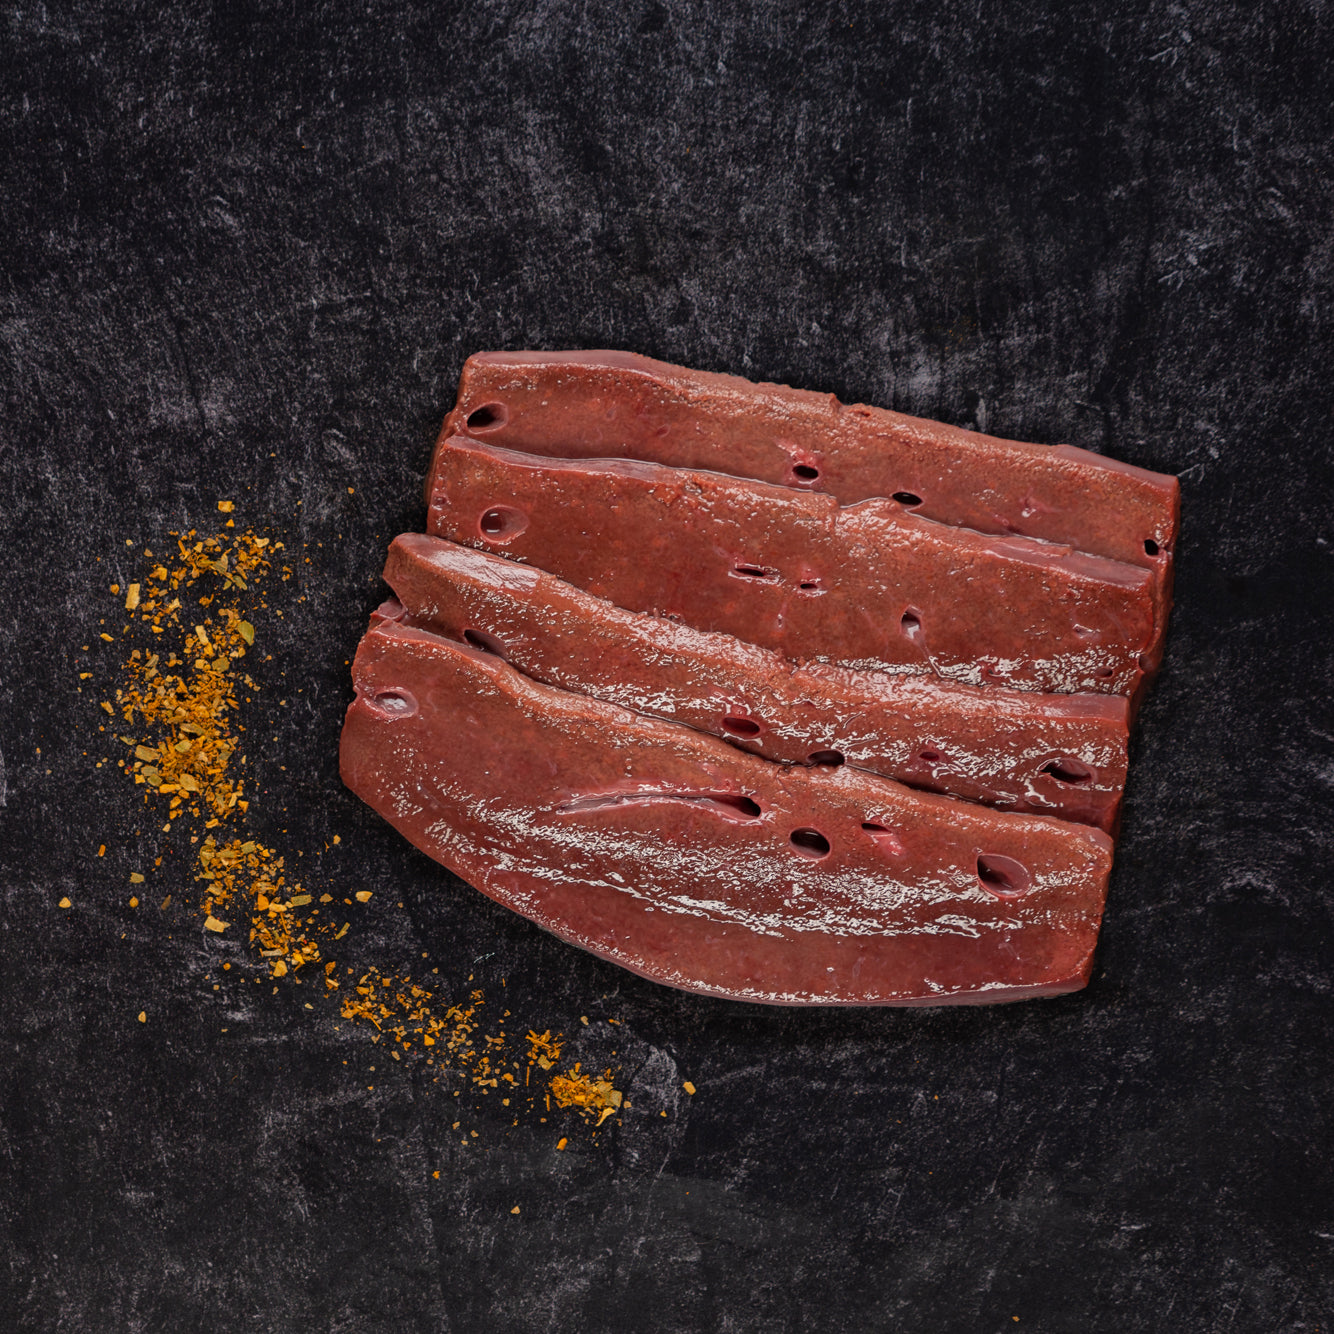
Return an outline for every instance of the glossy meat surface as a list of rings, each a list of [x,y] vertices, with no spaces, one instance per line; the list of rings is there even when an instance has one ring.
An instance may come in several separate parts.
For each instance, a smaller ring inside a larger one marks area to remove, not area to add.
[[[384,613],[493,651],[533,679],[727,737],[738,747],[771,760],[800,763],[847,763],[919,787],[1008,809],[1047,813],[1112,830],[1126,774],[1127,703],[1106,695],[1037,695],[996,687],[976,688],[927,676],[897,676],[819,665],[801,666],[728,635],[701,631],[661,618],[625,610],[534,568],[426,535],[404,534],[392,543],[384,576],[402,606]]]
[[[357,696],[346,717],[340,757],[344,781],[417,846],[496,899],[565,939],[655,980],[706,994],[778,1004],[933,1004],[1014,1000],[1077,989],[1087,981],[1110,868],[1111,841],[1098,831],[1045,818],[998,812],[906,788],[857,770],[775,766],[695,731],[532,682],[493,655],[384,620],[366,634],[353,667]]]
[[[892,500],[873,499],[843,509],[833,497],[712,473],[627,461],[568,461],[522,454],[456,436],[438,451],[428,521],[431,533],[530,563],[621,606],[679,620],[698,629],[721,631],[796,659],[1052,693],[1092,692],[1131,695],[1138,689],[1159,638],[1151,571],[1029,539],[989,536],[921,519]]]
[[[1171,563],[1179,526],[1178,479],[1065,445],[1052,447],[1001,439],[865,405],[844,405],[831,395],[678,367],[622,351],[482,352],[468,358],[455,404],[439,440],[460,433],[533,454],[569,457],[624,457],[689,468],[713,470],[832,494],[844,505],[872,497],[908,496],[916,514],[992,534],[1022,534],[1151,569],[1159,620],[1165,624],[1171,593]]]

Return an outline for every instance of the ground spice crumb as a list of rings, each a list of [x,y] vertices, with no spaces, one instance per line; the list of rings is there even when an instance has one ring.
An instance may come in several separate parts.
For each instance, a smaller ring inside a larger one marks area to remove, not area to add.
[[[561,1137],[558,1141],[556,1147],[558,1151],[563,1151],[566,1149],[568,1142],[567,1138]]]
[[[131,896],[129,900],[129,906],[132,908],[137,908],[139,901],[137,897]]]
[[[139,1023],[146,1023],[147,1016],[145,1011],[140,1011],[137,1017]]]
[[[62,909],[69,909],[72,905],[71,900],[67,897],[62,897],[58,905]]]
[[[692,1082],[688,1081],[684,1081],[682,1086],[684,1090],[688,1095],[693,1096],[696,1092],[696,1088]]]
[[[599,1126],[622,1107],[623,1094],[614,1088],[611,1071],[607,1070],[602,1079],[594,1080],[580,1071],[580,1064],[576,1063],[572,1070],[563,1075],[556,1075],[551,1082],[551,1094],[562,1108],[575,1108],[587,1119]]]
[[[514,1206],[510,1211],[512,1215],[519,1215],[521,1211],[519,1206]]]

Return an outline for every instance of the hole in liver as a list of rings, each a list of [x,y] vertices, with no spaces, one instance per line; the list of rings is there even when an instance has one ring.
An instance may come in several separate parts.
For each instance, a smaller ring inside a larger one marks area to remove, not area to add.
[[[1159,545],[1154,539],[1146,539],[1143,544],[1145,553],[1151,557],[1156,557],[1160,551]]]
[[[748,717],[732,715],[722,717],[721,724],[723,730],[737,737],[752,738],[760,735],[764,728],[763,724],[759,721]]]
[[[734,576],[758,580],[772,581],[777,579],[778,575],[777,571],[768,567],[762,567],[751,565],[735,565],[732,572]]]
[[[1049,775],[1060,782],[1068,784],[1085,784],[1091,782],[1094,777],[1094,771],[1087,765],[1071,757],[1061,756],[1041,766],[1041,772]]]
[[[758,819],[762,813],[761,807],[752,799],[742,796],[730,794],[716,794],[707,799],[714,807],[735,812],[739,816],[749,819]]]
[[[996,896],[1002,898],[1015,898],[1027,891],[1032,883],[1032,875],[1023,864],[1012,858],[998,854],[981,854],[977,860],[977,874],[984,888]]]
[[[519,510],[506,506],[497,506],[489,509],[481,515],[478,525],[480,534],[489,541],[501,543],[507,542],[525,531],[528,525],[528,517]]]
[[[837,766],[844,764],[845,758],[843,754],[836,750],[830,749],[812,752],[808,757],[808,763],[812,765]]]
[[[754,800],[743,795],[723,792],[661,791],[637,793],[595,793],[573,798],[556,808],[557,814],[574,814],[629,806],[667,802],[687,802],[699,808],[732,821],[751,821],[761,817],[762,809]]]
[[[481,432],[498,429],[506,424],[508,417],[508,412],[505,406],[499,403],[490,403],[478,407],[469,414],[466,423],[470,431]]]
[[[892,499],[907,507],[914,507],[919,505],[923,502],[921,497],[913,493],[905,491],[894,492]]]
[[[819,580],[805,580],[799,583],[799,590],[807,592],[818,591],[820,587]]]
[[[801,464],[793,465],[792,471],[794,476],[799,479],[805,481],[812,481],[818,479],[821,471],[817,468],[809,465]]]
[[[410,691],[400,688],[393,688],[378,691],[366,697],[366,703],[371,709],[385,717],[395,719],[411,717],[418,712],[418,704],[416,698]]]
[[[860,827],[869,834],[873,842],[881,851],[895,855],[900,855],[906,850],[900,838],[892,831],[882,825],[871,822],[864,822]]]
[[[914,642],[921,642],[923,638],[923,629],[921,612],[917,608],[909,607],[902,614],[900,624],[901,633],[907,638]]]
[[[938,750],[927,748],[919,752],[919,759],[928,764],[939,764],[944,758],[943,754]]]
[[[467,627],[462,634],[465,642],[475,648],[502,658],[505,656],[503,643],[491,635]]]
[[[1095,670],[1094,676],[1099,679],[1110,679],[1114,676],[1114,672],[1112,668],[1103,666]]]
[[[797,854],[812,860],[819,860],[828,855],[831,849],[830,841],[817,830],[810,828],[796,828],[790,835],[790,843]]]

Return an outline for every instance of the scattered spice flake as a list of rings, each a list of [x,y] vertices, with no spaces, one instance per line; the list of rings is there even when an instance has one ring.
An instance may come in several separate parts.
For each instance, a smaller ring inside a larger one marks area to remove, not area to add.
[[[69,909],[72,905],[71,900],[67,897],[62,897],[58,905],[62,909]]]
[[[137,609],[140,603],[140,598],[141,584],[132,582],[129,586],[125,603],[126,610],[131,612]]]
[[[554,1040],[549,1029],[540,1036],[531,1030],[526,1034],[529,1045],[528,1060],[530,1064],[535,1064],[545,1071],[552,1069],[561,1056],[562,1048],[560,1034]]]
[[[558,1141],[556,1147],[557,1151],[564,1151],[567,1147],[568,1141],[566,1137],[561,1137]]]
[[[599,1125],[621,1108],[623,1094],[614,1088],[611,1070],[607,1070],[602,1079],[594,1080],[581,1072],[577,1062],[574,1067],[564,1075],[556,1075],[551,1082],[551,1093],[559,1106],[577,1108],[585,1118]]]
[[[226,930],[230,924],[215,917],[210,913],[206,918],[204,924],[205,929],[211,932],[220,934]]]
[[[145,882],[145,878],[140,872],[132,872],[129,877],[130,884],[141,884]]]
[[[205,909],[209,914],[233,904],[250,918],[249,942],[268,963],[270,973],[276,978],[322,959],[319,945],[296,911],[311,902],[311,896],[301,893],[299,884],[288,893],[284,859],[257,841],[237,838],[220,845],[213,834],[206,836],[200,849],[197,879],[206,882]]]
[[[218,500],[217,507],[220,512],[227,513],[233,512],[235,507],[234,502],[229,500]]]
[[[369,902],[372,896],[372,891],[361,890],[356,892],[354,896],[358,902],[363,903]]]
[[[146,1011],[140,1011],[137,1017],[139,1023],[146,1023],[147,1019]]]
[[[253,642],[253,627],[234,607],[216,604],[216,590],[197,600],[213,613],[192,628],[194,652],[202,648],[207,656],[193,657],[189,648],[180,655],[162,647],[158,651],[132,650],[125,687],[116,692],[116,706],[127,723],[138,722],[160,733],[154,746],[127,737],[134,748],[134,780],[172,798],[172,814],[187,808],[189,815],[221,821],[232,817],[242,802],[243,784],[228,777],[228,767],[238,743],[229,724],[239,684],[253,690],[254,684],[237,666]],[[247,588],[246,579],[260,577],[268,568],[268,541],[249,532],[194,541],[175,533],[180,563],[155,565],[143,586],[136,610],[139,622],[160,633],[169,628],[187,630],[181,619],[182,593],[193,590],[200,580],[220,576],[226,588]]]
[[[682,1086],[684,1090],[688,1095],[693,1096],[696,1092],[696,1088],[691,1081],[684,1081]]]

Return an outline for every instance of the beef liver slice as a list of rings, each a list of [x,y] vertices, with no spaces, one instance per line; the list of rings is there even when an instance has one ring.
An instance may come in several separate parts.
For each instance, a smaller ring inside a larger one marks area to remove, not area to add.
[[[1046,818],[997,812],[906,788],[852,769],[810,769],[769,764],[692,730],[532,682],[498,658],[414,628],[383,621],[365,635],[353,667],[357,694],[344,725],[340,763],[345,782],[412,842],[490,896],[561,937],[656,981],[711,995],[778,1004],[932,1004],[1013,1000],[1077,989],[1087,981],[1111,860],[1111,841],[1099,831]]]
[[[431,533],[531,563],[628,609],[676,618],[699,629],[721,631],[795,658],[1056,693],[1088,691],[1129,695],[1137,692],[1157,637],[1150,571],[1027,539],[988,536],[904,514],[893,501],[870,500],[842,509],[833,497],[706,472],[628,461],[572,461],[525,455],[456,436],[439,455],[428,519]]]
[[[1162,622],[1170,605],[1171,562],[1179,525],[1178,480],[1065,445],[1050,447],[996,438],[864,405],[845,406],[832,396],[683,368],[622,352],[579,352],[481,352],[464,366],[456,406],[446,420],[441,442],[459,432],[528,453],[570,457],[622,457],[736,474],[774,483],[829,492],[843,504],[899,494],[915,512],[938,521],[996,534],[1018,533],[1149,568]]]
[[[400,603],[382,610],[381,617],[403,619],[497,653],[530,678],[720,735],[754,754],[782,762],[850,764],[909,784],[1006,809],[1047,813],[1113,830],[1126,773],[1127,701],[1106,695],[1039,695],[992,687],[981,689],[924,676],[898,676],[817,665],[802,667],[729,635],[697,630],[662,618],[625,610],[535,568],[429,536],[405,533],[391,544],[384,576]]]

